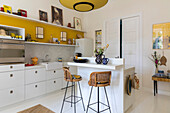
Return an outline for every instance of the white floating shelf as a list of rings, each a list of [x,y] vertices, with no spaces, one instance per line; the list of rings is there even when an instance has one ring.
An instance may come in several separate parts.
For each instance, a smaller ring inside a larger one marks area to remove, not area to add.
[[[45,24],[54,26],[66,29],[77,31],[85,33],[87,32],[81,30],[77,30],[73,28],[71,28],[64,26],[59,25],[47,22],[35,19],[26,17],[16,15],[7,13],[5,12],[1,12],[0,10],[0,15],[5,15],[6,16],[18,18],[27,20],[31,21]]]
[[[25,44],[29,44],[40,45],[46,45],[53,46],[57,46],[70,47],[77,47],[79,46],[75,45],[61,44],[49,43],[35,42],[25,42]]]

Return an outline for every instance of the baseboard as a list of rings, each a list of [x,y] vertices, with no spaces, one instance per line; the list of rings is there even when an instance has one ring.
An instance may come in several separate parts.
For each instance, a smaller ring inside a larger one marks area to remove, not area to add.
[[[161,90],[158,89],[158,94],[163,95],[170,96],[170,92],[169,91]],[[154,89],[153,88],[143,87],[142,86],[142,90],[145,90],[146,91],[154,94]]]

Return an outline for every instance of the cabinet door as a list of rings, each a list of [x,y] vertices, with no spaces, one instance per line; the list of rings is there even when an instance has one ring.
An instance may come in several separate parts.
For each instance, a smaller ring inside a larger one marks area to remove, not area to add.
[[[47,88],[47,93],[54,92],[52,91],[60,90],[62,87],[63,83],[62,79],[63,81],[63,78],[57,78],[59,79],[55,79],[47,81],[47,86],[46,90]]]
[[[38,83],[30,84],[25,86],[25,92],[26,90],[25,94],[25,98],[28,99],[42,95],[46,93],[46,82],[40,82]]]
[[[24,85],[23,87],[9,88],[11,89],[0,90],[0,107],[6,106],[12,104],[23,101],[24,99]]]
[[[58,69],[60,70],[55,70],[47,71],[47,78],[48,80],[58,78],[63,77],[64,80],[64,73],[62,69]]]
[[[14,65],[4,65],[0,66],[0,72],[5,72],[19,70],[24,70],[24,64],[18,64]]]
[[[12,71],[10,72],[0,73],[0,89],[7,89],[8,88],[20,86],[24,86],[24,71]]]
[[[25,70],[25,83],[27,84],[34,83],[46,80],[46,72],[45,68],[36,68],[38,69]]]

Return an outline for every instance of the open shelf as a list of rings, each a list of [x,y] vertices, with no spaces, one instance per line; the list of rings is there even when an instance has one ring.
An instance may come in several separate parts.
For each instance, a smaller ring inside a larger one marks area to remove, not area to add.
[[[54,26],[66,29],[68,29],[81,32],[86,33],[86,32],[81,30],[77,30],[73,28],[71,28],[64,26],[59,25],[48,22],[43,21],[31,18],[20,16],[12,14],[7,13],[5,12],[1,12],[0,10],[0,15],[3,15],[11,17],[23,19],[36,22],[45,24]]]
[[[57,46],[70,47],[77,47],[79,46],[75,45],[61,44],[49,43],[35,42],[30,42],[26,41],[25,44],[29,44],[40,45],[46,45],[53,46]]]

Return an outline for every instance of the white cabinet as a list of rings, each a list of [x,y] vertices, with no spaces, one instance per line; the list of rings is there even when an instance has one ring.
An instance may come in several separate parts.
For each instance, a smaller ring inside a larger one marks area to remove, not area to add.
[[[12,72],[8,72],[0,73],[0,90],[3,89],[12,88],[10,87],[24,86],[24,71],[10,71]]]
[[[64,78],[63,75],[64,77],[64,73],[62,69],[56,69],[58,70],[53,70],[47,71],[47,74],[46,72],[47,75],[46,74],[47,78],[48,80],[57,78],[62,77],[63,77],[63,80]]]
[[[60,90],[62,87],[63,82],[63,78],[57,78],[59,79],[55,79],[47,81],[47,93],[54,92],[52,91]]]
[[[24,64],[17,64],[13,65],[0,65],[0,72],[4,72],[13,71],[20,70],[24,70]]]
[[[43,82],[42,82],[31,84],[25,86],[25,99],[28,99],[42,95],[46,93],[46,81],[45,81]]]
[[[0,90],[0,107],[1,107],[12,104],[19,102],[24,100],[24,86],[20,86],[22,87],[11,88],[3,90]]]
[[[46,72],[45,68],[36,68],[38,69],[33,69],[25,70],[25,84],[28,84],[42,81],[46,80]]]

